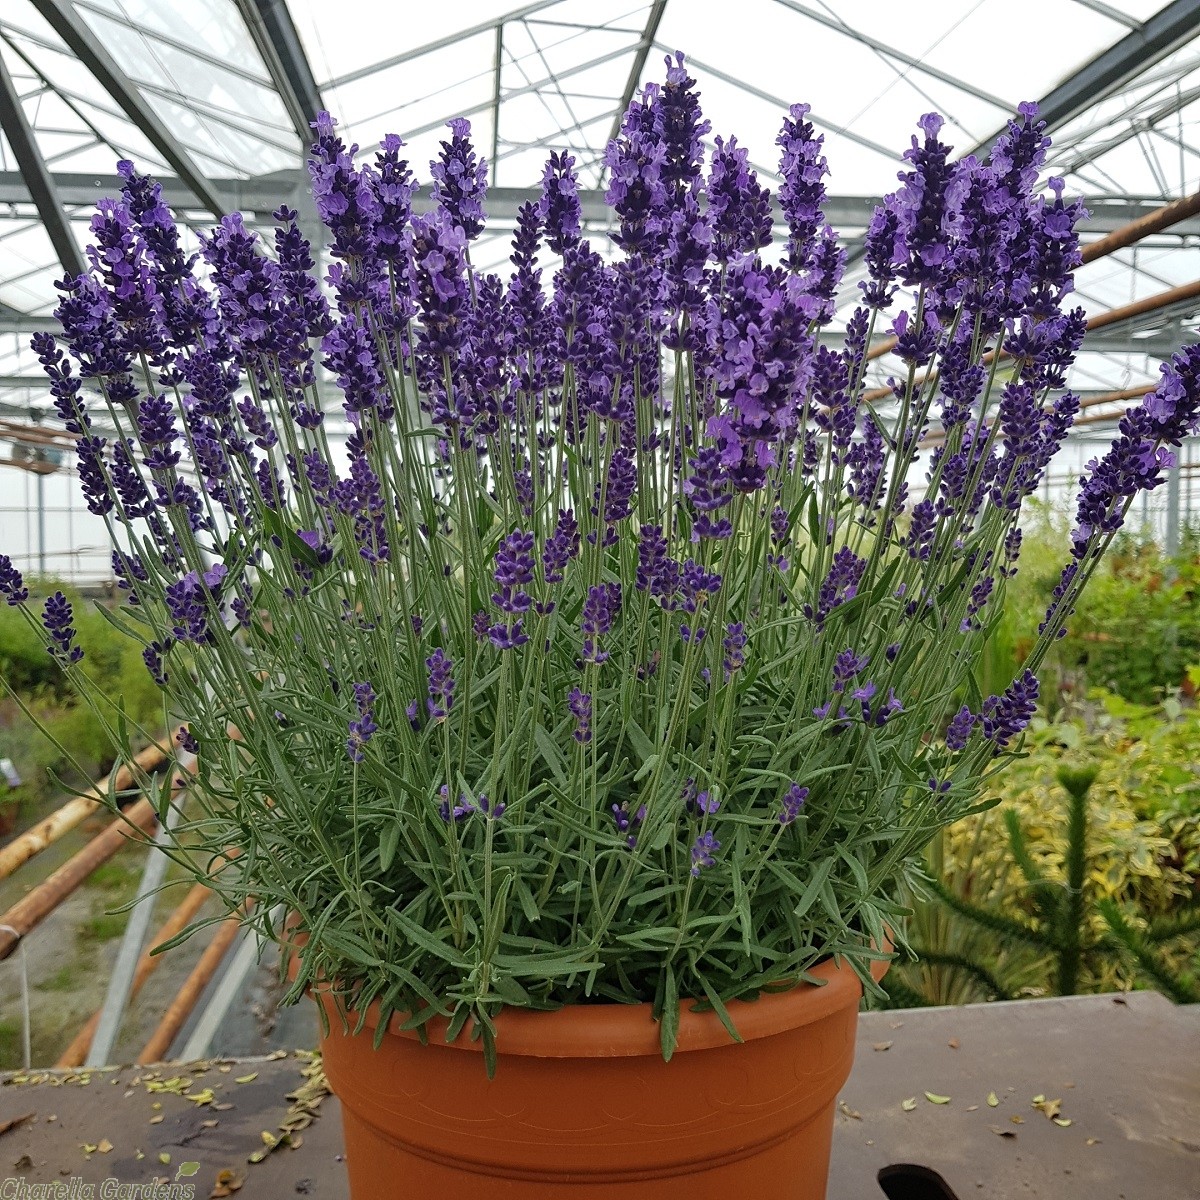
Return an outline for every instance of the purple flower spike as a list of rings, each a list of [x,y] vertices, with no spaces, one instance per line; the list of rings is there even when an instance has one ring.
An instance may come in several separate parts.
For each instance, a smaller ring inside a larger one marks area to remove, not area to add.
[[[543,174],[541,197],[537,206],[537,215],[546,232],[547,243],[553,252],[561,255],[579,242],[581,233],[581,207],[579,199],[574,157],[564,151],[560,154],[551,153]]]
[[[76,632],[72,624],[73,614],[71,605],[62,592],[56,592],[45,601],[42,621],[43,625],[52,643],[51,652],[60,662],[78,663],[83,657],[83,649],[72,645]]]
[[[534,534],[519,529],[503,538],[495,556],[494,580],[500,590],[491,597],[493,603],[503,611],[510,614],[526,613],[531,606],[531,599],[523,587],[532,581],[534,562],[533,556]]]
[[[850,646],[839,653],[834,663],[833,674],[835,690],[840,691],[861,671],[869,665],[869,659],[866,655],[861,656],[856,654]]]
[[[784,826],[794,823],[800,814],[809,794],[809,788],[803,787],[793,782],[784,794],[782,801],[782,806],[778,816],[779,823]]]
[[[599,664],[608,660],[609,652],[599,649],[599,639],[610,632],[615,618],[620,609],[621,601],[621,586],[617,583],[608,583],[590,587],[584,603],[581,626],[583,636],[582,653],[584,661]]]
[[[562,582],[567,563],[578,555],[580,547],[578,525],[571,510],[560,510],[558,523],[553,534],[546,542],[543,554],[543,571],[545,582],[549,584]]]
[[[690,815],[698,817],[714,814],[720,809],[721,803],[718,799],[714,798],[708,790],[696,792],[694,779],[689,777],[682,790],[682,796],[686,810]]]
[[[806,104],[794,104],[790,109],[775,143],[781,148],[779,173],[784,182],[780,189],[779,198],[789,229],[787,249],[787,264],[792,271],[804,270],[809,264],[814,251],[817,232],[823,221],[822,205],[825,198],[824,176],[828,173],[827,160],[822,156],[823,136],[815,134],[813,125],[807,118],[811,107]]]
[[[592,695],[574,686],[568,695],[568,707],[575,720],[574,739],[581,744],[589,743],[592,739],[591,721],[592,717]]]
[[[378,731],[378,726],[375,722],[373,708],[376,699],[372,686],[367,682],[353,684],[353,691],[358,714],[357,718],[351,719],[348,725],[347,753],[353,762],[358,763],[364,760],[363,749],[374,733]]]
[[[635,848],[637,844],[637,830],[645,818],[647,810],[646,805],[642,804],[631,812],[628,801],[611,805],[614,822],[618,832],[625,835],[625,847],[630,850]]]
[[[13,564],[11,558],[7,555],[0,555],[0,596],[4,597],[8,605],[15,606],[29,599],[29,592],[18,569]]]
[[[747,641],[747,637],[743,622],[729,623],[723,643],[724,654],[723,667],[725,682],[729,681],[733,673],[738,670],[744,665],[745,659],[744,649]]]
[[[957,751],[964,749],[976,724],[976,717],[965,704],[954,714],[954,718],[946,728],[946,749]]]
[[[721,844],[712,831],[708,830],[697,836],[691,848],[691,874],[695,877],[699,877],[702,869],[713,865],[715,861],[715,853],[720,849]]]
[[[471,125],[465,118],[457,118],[448,122],[452,138],[441,143],[441,155],[429,165],[433,182],[433,197],[468,240],[474,239],[484,229],[484,203],[487,187],[487,161],[481,157],[477,158],[470,139]]]
[[[738,145],[736,137],[730,137],[726,143],[719,134],[715,139],[715,147],[707,187],[708,217],[711,228],[713,257],[722,265],[741,255],[753,253],[770,244],[772,221],[769,191],[760,185],[756,174],[748,165],[748,149]]]
[[[428,674],[428,689],[427,710],[431,719],[435,721],[445,719],[452,706],[455,683],[453,676],[453,662],[439,646],[425,661]]]
[[[1034,713],[1039,692],[1039,681],[1030,669],[1026,669],[1001,696],[989,696],[984,703],[979,721],[984,737],[995,744],[997,753],[1025,729]]]

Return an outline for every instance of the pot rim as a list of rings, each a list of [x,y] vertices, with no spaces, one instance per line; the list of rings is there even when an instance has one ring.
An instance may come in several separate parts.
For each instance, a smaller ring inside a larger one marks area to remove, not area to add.
[[[649,1056],[661,1057],[660,1027],[652,1016],[652,1004],[597,1003],[568,1005],[551,1011],[505,1007],[494,1019],[499,1054],[546,1058],[599,1058]],[[743,1042],[765,1038],[823,1020],[843,1008],[857,1006],[863,990],[853,969],[831,956],[805,972],[807,978],[780,992],[762,992],[757,1000],[729,1000],[726,1011]],[[691,1006],[703,1002],[692,998],[681,1000],[676,1053],[733,1047],[735,1043],[714,1010],[695,1012]],[[453,1041],[446,1041],[449,1019],[435,1016],[426,1023],[428,1045],[482,1053],[482,1038],[471,1038],[475,1023],[470,1020]],[[316,984],[311,991],[326,1010],[332,1033],[342,1018],[341,1005],[329,984]],[[421,1037],[415,1029],[402,1029],[403,1015],[393,1014],[387,1033],[416,1041]],[[362,1031],[377,1031],[380,1011],[378,1002],[372,1002],[366,1013]],[[890,958],[871,961],[870,976],[879,983],[890,964]],[[360,1015],[352,1010],[344,1014],[348,1027],[355,1027]]]

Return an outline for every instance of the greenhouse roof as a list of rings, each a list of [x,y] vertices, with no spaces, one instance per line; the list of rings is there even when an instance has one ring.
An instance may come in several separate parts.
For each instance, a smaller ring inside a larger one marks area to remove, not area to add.
[[[784,109],[796,100],[810,101],[831,168],[829,218],[853,244],[878,197],[891,189],[919,114],[933,109],[948,121],[942,137],[963,152],[984,152],[1021,100],[1038,100],[1054,137],[1049,170],[1089,202],[1089,241],[1200,188],[1200,0],[966,0],[962,3],[814,0],[551,0],[405,5],[370,0],[6,0],[0,18],[0,412],[26,417],[46,402],[27,337],[48,324],[56,278],[78,265],[93,203],[116,190],[115,161],[126,156],[164,180],[169,201],[194,229],[237,207],[264,221],[280,201],[302,202],[307,124],[321,106],[333,111],[349,138],[367,147],[389,131],[403,135],[417,164],[435,154],[447,119],[466,114],[492,170],[491,234],[479,249],[477,266],[503,265],[515,207],[538,184],[547,150],[568,147],[577,158],[592,238],[605,242],[602,152],[639,83],[661,76],[664,53],[685,49],[715,133],[735,133],[766,180],[775,179],[775,135]],[[1158,363],[1188,338],[1200,299],[1200,218],[1192,217],[1085,265],[1076,276],[1080,301],[1097,322],[1069,381],[1105,417],[1123,407],[1103,397],[1155,379]],[[853,251],[842,295],[847,312],[857,293]],[[884,354],[875,364],[878,382],[896,365]]]

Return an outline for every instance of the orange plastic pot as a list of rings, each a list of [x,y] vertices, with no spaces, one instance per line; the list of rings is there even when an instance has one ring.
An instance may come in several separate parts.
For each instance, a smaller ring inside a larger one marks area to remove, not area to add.
[[[687,1000],[681,1006],[678,1049],[670,1063],[664,1063],[649,1005],[580,1005],[549,1013],[509,1009],[497,1018],[498,1065],[494,1079],[486,1078],[480,1046],[465,1033],[446,1045],[446,1022],[431,1022],[428,1045],[395,1022],[374,1050],[372,1012],[359,1035],[347,1032],[331,998],[317,994],[330,1019],[330,1033],[323,1039],[324,1071],[342,1106],[352,1200],[570,1200],[587,1197],[593,1200],[824,1200],[836,1098],[851,1069],[861,985],[850,967],[826,961],[811,973],[824,982],[727,1006],[744,1043],[733,1043],[713,1012],[693,1013]]]

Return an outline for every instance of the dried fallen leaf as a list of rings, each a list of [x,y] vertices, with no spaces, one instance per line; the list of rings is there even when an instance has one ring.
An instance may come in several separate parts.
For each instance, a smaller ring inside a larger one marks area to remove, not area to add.
[[[1016,1132],[993,1125],[988,1128],[999,1137],[1006,1138],[1015,1139],[1017,1136]]]
[[[254,1081],[258,1076],[259,1073],[256,1071],[249,1074],[236,1078],[235,1082],[239,1084],[247,1084]]]
[[[860,1112],[849,1107],[847,1103],[843,1101],[839,1103],[839,1109],[844,1116],[858,1120],[862,1120],[862,1116]],[[293,1137],[293,1147],[298,1143],[298,1137]]]
[[[200,1128],[213,1128],[218,1126],[219,1122],[215,1119],[211,1119],[200,1122]]]
[[[0,1136],[35,1118],[36,1113],[32,1111],[19,1116],[2,1122],[0,1122]]]
[[[902,1110],[910,1112],[916,1109],[917,1102],[915,1097],[902,1101]]]
[[[999,1099],[996,1093],[994,1091],[988,1093],[987,1100],[988,1107],[997,1107],[999,1104]]]
[[[971,1105],[966,1108],[967,1113],[968,1112],[978,1111],[979,1105]]]
[[[1101,1143],[1101,1139],[1096,1137],[1090,1137],[1086,1139],[1086,1145],[1091,1146]]]
[[[242,1188],[244,1181],[244,1176],[227,1167],[218,1172],[214,1186],[210,1194],[210,1200],[219,1200],[231,1196]]]
[[[113,1144],[106,1137],[97,1144],[97,1151],[102,1154],[106,1154],[111,1152],[113,1148]]]
[[[164,1120],[164,1116],[161,1114],[149,1118],[149,1124],[156,1124],[160,1123]]]
[[[1061,1127],[1070,1127],[1073,1123],[1071,1119],[1058,1117],[1053,1118],[1053,1123]]]
[[[1010,1117],[1010,1122],[1014,1124],[1024,1124],[1024,1118],[1019,1115],[1015,1114]]]
[[[1060,1116],[1062,1103],[1061,1098],[1047,1100],[1043,1095],[1035,1096],[1032,1102],[1032,1107],[1042,1112],[1047,1118],[1052,1120]]]
[[[873,1043],[873,1050],[877,1052],[885,1052],[893,1045],[893,1041],[885,1041],[881,1042]]]
[[[951,1037],[947,1043],[949,1048],[956,1050],[958,1049],[960,1045],[959,1040],[955,1037]]]
[[[14,1170],[21,1172],[26,1172],[33,1169],[34,1164],[30,1155],[25,1154],[13,1163]]]
[[[951,1103],[951,1097],[940,1095],[927,1091],[924,1094],[926,1099],[932,1104],[941,1105],[945,1105]]]

